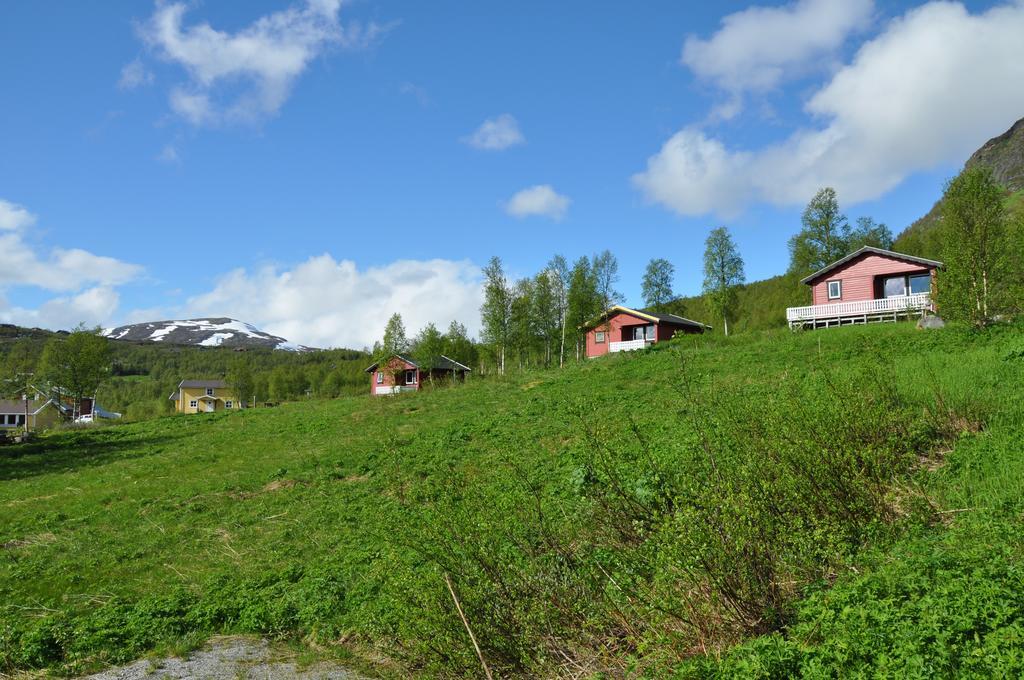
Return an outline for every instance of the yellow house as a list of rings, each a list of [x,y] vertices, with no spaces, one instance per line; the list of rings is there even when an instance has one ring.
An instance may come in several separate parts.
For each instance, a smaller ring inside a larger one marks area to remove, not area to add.
[[[37,398],[25,400],[14,400],[0,399],[0,429],[4,430],[13,429],[24,429],[27,421],[29,430],[44,429],[54,425],[59,419],[60,411],[56,403],[51,399],[45,399]]]
[[[175,402],[175,411],[181,413],[217,412],[224,410],[232,410],[243,408],[244,404],[238,400],[232,389],[222,380],[184,380],[179,384],[178,389],[168,397]]]

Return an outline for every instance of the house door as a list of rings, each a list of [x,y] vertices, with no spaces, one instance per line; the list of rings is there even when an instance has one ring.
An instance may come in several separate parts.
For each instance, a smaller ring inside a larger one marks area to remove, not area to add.
[[[214,402],[210,401],[206,401],[206,411],[209,412],[214,412],[215,410],[215,406]]]

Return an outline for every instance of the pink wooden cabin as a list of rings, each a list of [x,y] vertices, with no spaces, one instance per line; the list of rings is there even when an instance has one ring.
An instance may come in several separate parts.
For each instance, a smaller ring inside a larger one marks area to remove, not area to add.
[[[891,321],[935,310],[932,300],[936,270],[942,266],[941,262],[866,246],[805,278],[800,282],[811,286],[813,305],[787,309],[787,321],[790,327],[814,328],[882,321]]]
[[[429,368],[422,366],[410,359],[396,353],[382,366],[377,361],[364,371],[371,374],[371,395],[386,395],[419,390],[424,381],[431,380],[437,381],[448,380],[463,381],[472,369],[443,355]]]
[[[711,327],[673,314],[662,314],[635,310],[621,306],[615,306],[589,325],[586,335],[586,357],[592,358],[615,352],[641,349],[651,344],[671,339],[677,333],[702,333]]]

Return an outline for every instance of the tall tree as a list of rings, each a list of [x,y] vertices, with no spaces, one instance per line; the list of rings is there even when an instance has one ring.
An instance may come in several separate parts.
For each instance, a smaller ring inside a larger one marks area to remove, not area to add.
[[[445,349],[445,338],[431,321],[422,329],[413,340],[411,353],[414,361],[420,366],[428,370],[436,365]]]
[[[650,260],[647,266],[642,281],[642,295],[645,305],[650,309],[657,312],[662,312],[675,296],[673,292],[674,267],[667,259],[658,258]]]
[[[567,297],[566,327],[571,332],[576,350],[576,359],[579,360],[582,335],[580,331],[581,327],[596,317],[602,310],[595,277],[589,258],[581,257],[574,264],[570,274],[570,280]]]
[[[564,362],[568,304],[568,293],[570,282],[570,270],[564,257],[556,254],[549,263],[547,269],[550,279],[555,306],[559,321],[559,367],[563,366]]]
[[[232,361],[228,372],[226,381],[233,391],[236,397],[239,401],[239,407],[243,407],[248,404],[250,399],[255,399],[254,389],[255,385],[252,368],[248,359],[242,357],[238,357]]]
[[[856,226],[850,232],[846,248],[846,252],[852,252],[864,246],[870,246],[887,250],[892,248],[894,240],[892,232],[885,223],[877,223],[870,217],[859,217],[856,222]]]
[[[111,353],[108,340],[97,333],[99,329],[89,330],[79,326],[65,338],[57,337],[50,340],[45,347],[40,362],[44,379],[50,383],[57,397],[70,396],[73,400],[76,411],[82,398],[94,397],[99,386],[110,373],[111,367]],[[73,416],[77,417],[78,413],[74,411]]]
[[[453,320],[450,324],[444,336],[444,354],[454,360],[467,366],[472,366],[476,363],[477,352],[473,342],[469,337],[465,325]]]
[[[729,334],[729,319],[735,309],[737,288],[745,281],[744,263],[728,230],[724,226],[711,230],[706,242],[704,257],[704,276],[703,291],[709,306],[717,316],[722,318],[725,336]]]
[[[989,168],[977,166],[966,170],[947,184],[943,199],[943,256],[945,269],[939,272],[937,284],[937,303],[943,315],[982,326],[1010,310],[1012,305],[1009,230],[1004,198],[1006,191],[996,183]]]
[[[791,257],[790,272],[802,275],[812,273],[847,255],[850,237],[850,228],[846,217],[841,213],[834,188],[827,187],[818,191],[805,208],[801,216],[802,229],[788,241]]]
[[[543,345],[543,362],[545,366],[550,366],[553,361],[562,325],[562,311],[559,299],[561,292],[561,283],[557,273],[551,269],[546,269],[534,277],[532,288],[532,295],[533,326]]]
[[[619,267],[617,259],[609,250],[605,250],[594,256],[591,268],[599,303],[602,311],[606,310],[622,300],[622,295],[614,288],[619,280]]]
[[[389,319],[385,327],[383,342],[381,346],[381,353],[387,357],[394,354],[402,354],[408,352],[409,348],[409,342],[406,334],[406,330],[400,313],[394,313]]]
[[[481,308],[482,338],[494,348],[501,374],[505,373],[505,356],[509,340],[513,297],[513,292],[505,275],[500,257],[491,258],[483,271],[485,279],[484,294],[484,302]]]

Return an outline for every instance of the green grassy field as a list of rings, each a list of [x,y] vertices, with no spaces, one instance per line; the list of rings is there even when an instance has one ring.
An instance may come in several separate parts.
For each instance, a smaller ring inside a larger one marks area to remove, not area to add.
[[[288,640],[385,675],[478,676],[481,669],[443,579],[448,574],[489,665],[501,676],[761,676],[1017,677],[1024,672],[1024,433],[1024,328],[1008,326],[979,335],[956,329],[924,333],[902,324],[798,334],[779,331],[728,338],[686,338],[641,354],[614,356],[557,372],[541,372],[387,399],[345,398],[222,415],[176,416],[92,430],[55,432],[31,444],[0,448],[0,669],[72,673],[157,652],[185,649],[216,633],[254,633]]]

